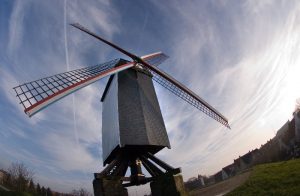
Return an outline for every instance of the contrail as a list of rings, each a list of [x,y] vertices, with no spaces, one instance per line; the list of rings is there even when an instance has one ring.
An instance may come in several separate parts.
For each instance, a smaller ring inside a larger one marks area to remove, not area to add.
[[[137,45],[138,47],[137,46],[137,51],[139,51],[140,50],[141,42],[144,30],[148,21],[148,15],[149,15],[147,11],[145,17],[144,21],[143,26],[140,32],[140,36],[139,41]]]
[[[68,49],[67,32],[67,0],[64,0],[64,32],[65,54],[66,58],[67,70],[68,72],[70,70],[69,61]],[[79,146],[79,142],[77,130],[76,109],[75,111],[75,96],[76,95],[72,94],[73,113],[74,129],[74,133],[76,144],[77,149]],[[89,179],[91,177],[88,174],[87,170],[85,167],[84,169],[85,172],[84,172],[86,179]],[[87,183],[86,180],[85,183]],[[88,186],[87,184],[86,187]]]
[[[67,71],[71,70],[70,69],[69,62],[68,48],[67,33],[67,1],[68,0],[64,0],[64,32],[65,54],[67,67]],[[78,138],[77,129],[76,117],[75,102],[75,96],[73,93],[72,95],[73,113],[74,129],[74,133],[77,146],[78,147],[79,142]]]

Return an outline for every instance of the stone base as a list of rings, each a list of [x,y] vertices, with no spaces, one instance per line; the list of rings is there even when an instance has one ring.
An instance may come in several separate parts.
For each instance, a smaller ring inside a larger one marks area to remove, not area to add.
[[[152,182],[150,184],[152,196],[164,196],[168,195],[177,196],[188,196],[188,193],[185,188],[184,185],[183,179],[181,174],[178,174],[174,175],[171,173],[167,173],[155,178],[156,179]]]
[[[120,177],[101,177],[99,178],[95,178],[93,181],[94,195],[97,196],[128,196],[128,192],[127,189],[122,186],[122,182]]]

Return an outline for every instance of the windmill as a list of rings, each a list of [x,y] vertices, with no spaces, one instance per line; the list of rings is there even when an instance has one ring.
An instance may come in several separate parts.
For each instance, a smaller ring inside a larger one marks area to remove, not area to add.
[[[100,173],[95,173],[95,179],[109,176],[112,177],[120,177],[123,187],[142,184],[153,181],[158,177],[166,173],[176,174],[181,172],[179,168],[174,168],[156,157],[155,154],[166,147],[171,148],[153,84],[153,80],[185,101],[228,128],[230,128],[227,119],[219,112],[202,99],[192,91],[169,75],[156,67],[168,57],[161,52],[139,57],[104,39],[77,23],[70,25],[88,34],[114,48],[132,59],[132,61],[128,61],[123,59],[117,59],[101,64],[71,71],[40,79],[14,87],[16,94],[24,108],[24,112],[29,116],[32,116],[46,107],[64,97],[106,76],[110,76],[101,100],[103,102],[102,129],[103,166],[107,165],[105,169]],[[141,168],[142,164],[152,177],[145,177],[142,172]],[[129,166],[132,175],[129,177],[124,177]]]

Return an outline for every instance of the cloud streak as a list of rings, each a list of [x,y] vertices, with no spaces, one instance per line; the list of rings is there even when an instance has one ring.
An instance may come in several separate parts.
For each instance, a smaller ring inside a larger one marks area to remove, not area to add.
[[[1,129],[0,133],[4,136],[1,140],[3,146],[6,152],[2,152],[12,161],[17,160],[21,160],[38,171],[37,177],[47,186],[54,184],[57,186],[57,190],[69,191],[76,186],[87,185],[93,176],[92,173],[101,170],[102,161],[100,156],[101,138],[101,105],[99,101],[101,93],[95,84],[75,93],[72,106],[72,97],[68,97],[61,101],[54,104],[46,110],[29,119],[24,114],[22,108],[17,103],[13,92],[12,87],[23,82],[32,80],[31,78],[44,76],[53,73],[53,74],[66,71],[66,63],[62,60],[69,54],[63,55],[57,54],[60,52],[68,52],[66,43],[70,41],[70,47],[74,47],[75,41],[88,36],[78,33],[71,36],[67,36],[70,32],[70,26],[62,26],[72,20],[79,20],[78,16],[89,13],[88,18],[90,29],[99,28],[103,31],[111,36],[117,31],[117,27],[105,21],[118,16],[111,17],[104,10],[109,7],[111,10],[111,5],[105,2],[98,4],[93,7],[87,5],[80,2],[66,2],[70,8],[65,7],[67,12],[65,16],[65,20],[61,22],[58,20],[64,17],[63,11],[64,5],[54,1],[54,6],[58,7],[57,11],[51,10],[46,10],[40,17],[51,16],[46,14],[54,14],[58,16],[54,19],[60,24],[51,30],[57,34],[45,33],[47,28],[42,30],[43,32],[38,34],[27,28],[29,21],[33,20],[28,12],[35,14],[38,12],[36,7],[43,8],[47,7],[48,2],[43,2],[32,4],[29,2],[25,8],[22,2],[16,2],[13,8],[10,19],[10,37],[7,47],[11,53],[6,62],[1,58],[1,64],[12,65],[11,67],[7,67],[1,68],[1,88],[4,93],[1,97],[7,103],[9,103],[9,107],[1,107],[1,112],[9,114],[2,120],[6,121],[12,118],[21,121],[15,127],[5,123],[6,129]],[[67,58],[67,69],[71,69],[88,64],[92,65],[104,61],[100,59],[107,55],[104,51],[102,57],[87,61],[85,57],[80,56],[80,51],[70,50],[70,61],[73,65],[71,68]],[[66,41],[59,44],[52,44],[46,47],[42,46],[40,41],[41,37],[48,37],[49,41],[57,42],[57,40]],[[31,40],[31,49],[21,52],[19,58],[15,58],[20,50],[28,40]],[[66,176],[59,180],[60,186],[53,182],[55,171]],[[87,43],[79,43],[83,46],[95,51],[94,42]],[[5,138],[15,141],[10,143],[2,141]],[[43,55],[34,55],[43,50]],[[74,135],[74,129],[78,128],[78,133]],[[36,40],[32,39],[31,35],[36,35]],[[36,148],[40,149],[43,155],[38,152]],[[91,151],[90,149],[95,147],[99,148]],[[97,84],[103,87],[103,82]],[[44,178],[46,176],[53,179],[52,180]],[[42,69],[40,65],[45,63]],[[80,178],[85,180],[74,180]],[[23,17],[28,14],[26,18]],[[77,127],[75,123],[79,124]],[[22,148],[22,150],[16,150]]]
[[[214,21],[209,21],[210,28],[204,28],[203,23],[197,23],[197,13],[191,11],[181,10],[182,6],[174,6],[174,10],[167,8],[169,12],[180,11],[181,19],[173,18],[178,21],[185,20],[185,33],[179,35],[187,38],[177,42],[173,56],[179,57],[179,61],[175,66],[177,72],[181,74],[180,78],[199,94],[209,95],[208,100],[227,115],[232,125],[232,131],[222,130],[216,126],[206,125],[211,119],[200,119],[196,120],[195,116],[201,115],[189,109],[178,108],[176,101],[168,97],[161,96],[163,112],[172,115],[164,114],[167,130],[172,130],[171,138],[172,152],[162,152],[161,156],[167,160],[172,160],[175,165],[182,166],[186,179],[195,174],[195,168],[199,168],[203,174],[211,174],[232,161],[236,157],[264,143],[273,136],[275,131],[291,116],[292,109],[285,109],[292,105],[299,94],[299,87],[290,84],[300,81],[290,73],[297,70],[298,55],[293,52],[298,50],[299,38],[298,14],[299,6],[281,11],[273,22],[266,25],[264,21],[273,15],[269,4],[252,7],[249,3],[242,5],[246,13],[253,13],[245,18],[236,18],[234,13],[228,16],[230,25],[236,30],[230,35],[236,39],[233,46],[244,52],[240,53],[233,51],[223,53],[219,48],[229,50],[221,44],[227,44],[228,40],[220,40],[220,37],[224,37],[224,32],[217,31]],[[199,84],[199,77],[205,66],[197,66],[194,62],[215,67],[210,69],[215,72],[207,75],[214,77],[201,79],[204,84]],[[244,35],[243,22],[248,20],[251,24],[253,37]],[[215,54],[214,61],[201,61],[201,54]],[[188,124],[190,128],[189,137],[182,133],[188,130],[181,124]],[[191,63],[185,64],[188,56]],[[223,9],[232,5],[221,5]],[[213,130],[207,133],[200,130]],[[164,94],[162,89],[158,94]],[[203,49],[210,52],[203,53]],[[180,154],[180,161],[176,158]],[[215,162],[216,157],[221,160]],[[234,11],[228,10],[228,14]],[[197,89],[203,89],[200,93]],[[263,25],[267,26],[260,30]],[[172,105],[177,105],[174,109]]]
[[[23,2],[25,1],[15,1],[12,13],[10,18],[9,29],[10,38],[9,36],[8,47],[7,46],[8,51],[8,54],[12,54],[18,49],[19,49],[21,42],[22,44],[23,34],[23,22],[26,12],[26,4]]]

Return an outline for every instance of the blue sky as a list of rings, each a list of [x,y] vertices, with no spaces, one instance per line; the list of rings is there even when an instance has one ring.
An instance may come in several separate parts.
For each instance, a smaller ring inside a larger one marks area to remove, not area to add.
[[[74,22],[78,22],[95,32],[140,56],[157,51],[162,51],[171,57],[158,67],[173,76],[198,94],[228,118],[232,129],[228,130],[199,111],[160,87],[155,85],[172,148],[161,151],[157,156],[176,167],[181,167],[185,180],[200,173],[210,175],[232,162],[234,158],[258,147],[274,136],[276,132],[292,115],[296,99],[300,97],[300,6],[298,1],[273,1],[269,0],[229,1],[224,0],[216,1],[131,1],[75,1],[46,1],[24,0],[16,1],[0,0],[0,116],[0,166],[5,168],[13,161],[22,161],[36,172],[36,181],[55,190],[69,192],[72,188],[82,186],[92,190],[92,173],[102,170],[101,129],[101,118],[102,108],[100,100],[107,78],[91,85],[57,102],[31,118],[26,116],[13,91],[12,87],[25,82],[62,72],[108,61],[117,58],[128,58],[67,24]]]

